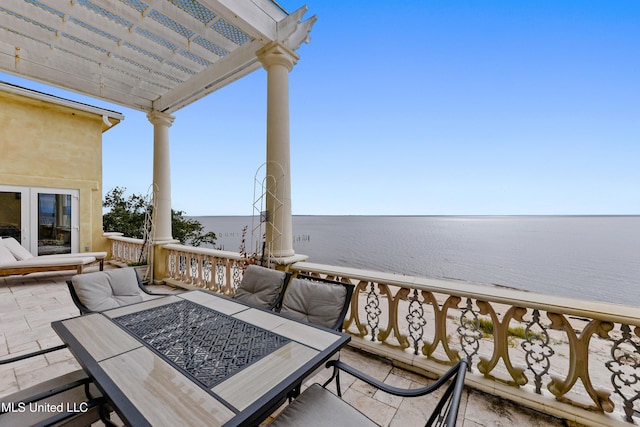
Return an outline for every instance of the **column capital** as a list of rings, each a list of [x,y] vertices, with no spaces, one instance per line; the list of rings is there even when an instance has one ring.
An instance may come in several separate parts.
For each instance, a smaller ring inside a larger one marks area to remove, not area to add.
[[[300,58],[295,52],[279,41],[274,41],[269,43],[257,51],[256,55],[263,66],[267,69],[272,65],[281,65],[286,67],[290,71]]]
[[[163,125],[167,127],[171,126],[175,118],[175,116],[155,110],[151,110],[147,115],[148,120],[154,125]]]

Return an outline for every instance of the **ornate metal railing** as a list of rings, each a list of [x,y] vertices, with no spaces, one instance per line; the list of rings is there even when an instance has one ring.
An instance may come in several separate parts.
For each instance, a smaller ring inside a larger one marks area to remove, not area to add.
[[[392,358],[400,366],[427,371],[439,374],[462,357],[468,357],[473,374],[466,377],[469,385],[562,418],[585,425],[628,425],[640,420],[640,309],[636,308],[541,295],[511,289],[471,284],[449,280],[438,280],[397,275],[308,263],[298,263],[291,266],[292,271],[354,283],[356,287],[345,323],[345,331],[353,335],[352,345]]]
[[[565,419],[572,423],[594,426],[611,425],[629,425],[640,420],[640,309],[630,307],[535,294],[511,289],[471,284],[457,281],[421,278],[309,263],[297,263],[288,267],[293,271],[352,283],[356,286],[344,330],[352,335],[351,345],[388,357],[400,367],[439,375],[462,357],[469,357],[471,369],[466,382],[470,386]],[[165,245],[167,282],[188,288],[204,288],[229,295],[233,294],[241,280],[246,259],[236,253],[171,244]]]
[[[165,282],[190,289],[197,288],[206,289],[228,295],[233,295],[242,278],[246,259],[238,253],[202,248],[198,248],[177,244],[167,244],[162,247],[165,254],[165,265],[166,277]]]

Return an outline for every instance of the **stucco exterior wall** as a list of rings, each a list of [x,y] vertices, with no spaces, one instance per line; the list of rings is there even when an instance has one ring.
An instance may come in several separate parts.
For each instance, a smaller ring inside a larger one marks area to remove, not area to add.
[[[74,189],[79,190],[79,251],[108,251],[108,241],[103,237],[102,226],[102,133],[105,126],[100,115],[37,99],[33,99],[0,90],[0,184],[17,186]]]

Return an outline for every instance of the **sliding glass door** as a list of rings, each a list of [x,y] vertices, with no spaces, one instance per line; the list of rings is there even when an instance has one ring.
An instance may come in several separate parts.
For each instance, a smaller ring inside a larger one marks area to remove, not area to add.
[[[45,193],[37,193],[38,234],[37,239],[38,255],[43,255],[65,253],[72,253],[72,248],[71,234],[72,228],[72,198],[70,194]]]
[[[0,186],[0,238],[13,237],[19,242],[22,242],[23,228],[23,224],[28,220],[28,216],[23,205],[23,191],[21,187]]]
[[[78,190],[11,186],[0,186],[0,237],[13,237],[17,240],[34,255],[41,255],[77,252],[78,248],[79,215],[78,200]]]

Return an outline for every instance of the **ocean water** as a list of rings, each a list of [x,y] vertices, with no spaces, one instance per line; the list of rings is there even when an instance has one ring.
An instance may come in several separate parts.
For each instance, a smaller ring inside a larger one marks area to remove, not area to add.
[[[310,262],[375,270],[425,277],[446,278],[504,286],[540,293],[635,306],[640,307],[640,216],[293,216],[294,248],[297,254],[308,255]],[[238,251],[243,227],[248,225],[247,248],[251,239],[252,217],[196,217],[204,226],[218,235],[218,245],[226,250]]]

